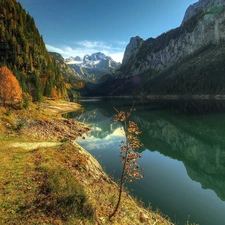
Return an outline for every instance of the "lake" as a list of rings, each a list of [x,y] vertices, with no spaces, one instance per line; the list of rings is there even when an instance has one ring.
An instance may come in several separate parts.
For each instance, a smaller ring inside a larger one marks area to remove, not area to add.
[[[151,205],[153,210],[159,209],[164,214],[169,216],[171,220],[177,224],[186,224],[186,221],[203,225],[225,225],[225,101],[220,100],[137,100],[134,103],[137,110],[132,115],[131,119],[138,124],[142,133],[139,137],[144,146],[139,150],[142,156],[138,161],[139,164],[143,169],[144,178],[133,182],[126,185],[130,191],[131,195],[136,196],[147,206]],[[119,145],[124,136],[121,130],[122,124],[114,122],[115,107],[120,110],[129,110],[132,106],[133,100],[129,99],[107,99],[94,98],[90,99],[81,99],[79,103],[84,107],[80,112],[73,112],[66,115],[88,124],[93,129],[87,135],[85,139],[80,138],[76,141],[98,159],[105,171],[116,179],[120,177],[122,165],[119,156]]]

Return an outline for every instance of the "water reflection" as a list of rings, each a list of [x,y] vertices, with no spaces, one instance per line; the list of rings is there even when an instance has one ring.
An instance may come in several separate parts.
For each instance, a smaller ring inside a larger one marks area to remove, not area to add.
[[[141,139],[147,149],[156,149],[163,154],[175,159],[181,160],[184,164],[191,179],[200,182],[203,188],[207,189],[208,188],[214,190],[217,195],[223,200],[225,200],[225,137],[225,115],[216,116],[212,117],[212,115],[197,116],[188,117],[180,115],[175,117],[164,112],[156,113],[142,112],[135,116],[135,120],[139,125],[143,132]]]
[[[132,119],[137,123],[143,132],[140,138],[145,147],[141,149],[143,157],[138,163],[144,168],[145,178],[137,182],[130,187],[134,189],[133,193],[143,199],[146,204],[150,201],[154,207],[158,207],[175,221],[184,224],[190,214],[190,221],[197,222],[206,225],[215,224],[219,225],[225,224],[225,218],[224,214],[225,208],[225,130],[225,112],[224,102],[216,101],[162,101],[157,103],[157,101],[145,102],[136,102],[137,110]],[[119,162],[119,144],[122,138],[121,125],[113,123],[113,116],[115,113],[112,106],[129,109],[130,105],[128,101],[115,101],[113,102],[105,102],[84,106],[86,110],[83,114],[76,117],[80,121],[90,123],[93,127],[88,139],[79,142],[88,150],[97,157],[100,156],[99,160],[108,173],[113,173],[114,176],[119,176],[121,166]]]

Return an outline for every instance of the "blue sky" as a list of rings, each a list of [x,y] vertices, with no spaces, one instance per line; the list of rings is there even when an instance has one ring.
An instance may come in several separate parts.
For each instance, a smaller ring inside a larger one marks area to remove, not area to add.
[[[185,12],[188,6],[199,0],[17,0],[23,7],[34,19],[39,31],[43,38],[48,50],[58,52],[65,58],[72,56],[79,56],[83,57],[86,54],[91,54],[99,51],[111,56],[115,61],[122,61],[123,54],[127,44],[129,43],[131,37],[139,36],[145,40],[150,37],[154,38],[169,30],[180,26]]]

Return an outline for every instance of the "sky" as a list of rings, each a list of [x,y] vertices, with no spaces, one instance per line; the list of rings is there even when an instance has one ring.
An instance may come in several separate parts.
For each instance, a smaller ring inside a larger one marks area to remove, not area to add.
[[[42,35],[48,51],[60,53],[64,58],[79,56],[82,57],[87,54],[90,55],[97,52],[101,52],[112,57],[116,62],[121,62],[126,47],[129,42],[131,37],[139,36],[145,40],[151,37],[155,38],[163,33],[180,26],[186,10],[189,6],[199,0],[17,0],[22,6],[34,19],[40,34]]]

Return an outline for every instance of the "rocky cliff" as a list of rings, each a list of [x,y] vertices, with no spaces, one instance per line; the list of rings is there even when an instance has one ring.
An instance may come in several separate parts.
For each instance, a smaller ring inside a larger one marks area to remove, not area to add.
[[[134,37],[133,36],[130,40],[130,41],[125,50],[123,59],[122,64],[126,64],[130,59],[134,59],[134,58],[139,50],[144,41],[143,39],[138,36]]]
[[[127,77],[128,74],[134,76],[150,69],[153,69],[157,71],[161,71],[166,69],[190,55],[204,46],[211,44],[218,44],[225,40],[225,2],[221,0],[200,0],[200,1],[190,6],[186,12],[181,26],[165,33],[154,39],[150,38],[143,42],[137,52],[135,57],[133,57],[133,52],[126,50],[122,66],[123,77]],[[129,49],[133,45],[134,39],[132,38],[130,43],[128,44],[127,49]]]
[[[192,17],[200,12],[205,11],[211,8],[212,6],[217,5],[224,5],[224,1],[222,0],[199,0],[199,1],[189,6],[186,11],[182,23],[183,24],[187,21]]]

